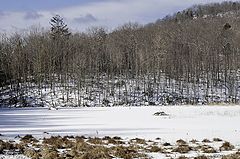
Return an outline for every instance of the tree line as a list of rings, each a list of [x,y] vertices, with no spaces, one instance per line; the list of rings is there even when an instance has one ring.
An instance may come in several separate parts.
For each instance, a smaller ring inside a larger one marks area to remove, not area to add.
[[[120,87],[124,87],[123,98],[135,98],[136,93],[132,93],[139,87],[143,88],[144,100],[150,102],[152,98],[158,98],[154,101],[162,100],[161,95],[165,93],[164,99],[169,104],[174,104],[173,101],[180,101],[188,104],[221,102],[232,103],[239,103],[239,96],[240,40],[239,2],[225,2],[221,4],[217,3],[206,5],[199,5],[167,17],[154,23],[146,25],[142,25],[135,23],[128,23],[121,26],[110,32],[105,28],[99,27],[90,28],[87,32],[71,33],[68,27],[60,16],[56,16],[51,19],[51,30],[44,30],[40,28],[34,28],[25,33],[16,33],[10,36],[2,34],[0,36],[0,78],[1,86],[12,85],[14,90],[30,89],[29,83],[34,83],[41,88],[47,83],[54,91],[56,83],[60,83],[67,91],[71,92],[71,82],[75,84],[77,90],[84,91],[80,88],[84,87],[86,92],[96,87],[100,89],[106,89],[109,93],[113,89],[110,81],[118,80]],[[107,82],[107,88],[101,88],[100,80]],[[106,100],[110,94],[106,93],[105,97],[102,97],[102,101]],[[134,90],[129,89],[127,84],[134,85]],[[118,87],[115,82],[114,87]]]

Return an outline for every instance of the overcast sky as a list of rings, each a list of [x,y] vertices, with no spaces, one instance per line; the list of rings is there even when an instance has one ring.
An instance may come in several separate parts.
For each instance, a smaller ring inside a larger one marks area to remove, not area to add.
[[[203,4],[213,2],[221,2],[224,0],[2,0],[0,7],[0,32],[10,32],[28,28],[33,25],[37,26],[50,27],[49,22],[50,18],[56,14],[61,15],[70,28],[74,31],[83,31],[87,28],[93,26],[101,26],[113,29],[118,26],[128,22],[137,22],[144,24],[155,21],[158,19],[182,10],[191,6],[195,4]]]

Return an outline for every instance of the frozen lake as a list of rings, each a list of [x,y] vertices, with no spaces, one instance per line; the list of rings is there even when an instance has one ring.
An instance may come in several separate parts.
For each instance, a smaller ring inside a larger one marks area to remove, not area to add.
[[[136,137],[150,139],[161,138],[163,141],[174,142],[180,138],[186,140],[196,139],[201,140],[205,138],[211,139],[215,137],[221,138],[236,144],[240,144],[240,106],[168,106],[164,107],[112,107],[90,108],[62,108],[58,110],[47,110],[47,108],[6,109],[0,109],[0,134],[2,134],[4,138],[12,138],[18,135],[32,134],[37,137],[41,137],[49,135],[77,135],[96,136],[100,137],[108,135],[109,136],[120,136],[124,138],[134,138]],[[159,111],[163,111],[171,116],[164,117],[162,116],[154,116],[153,114]],[[50,134],[43,133],[45,132]]]

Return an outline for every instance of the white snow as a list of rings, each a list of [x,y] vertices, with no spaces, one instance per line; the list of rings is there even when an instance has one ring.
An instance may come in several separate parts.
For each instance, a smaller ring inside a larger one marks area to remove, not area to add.
[[[29,158],[22,155],[0,155],[0,159],[29,159]]]
[[[83,108],[62,108],[58,110],[49,110],[45,108],[7,109],[0,109],[0,132],[3,136],[1,138],[13,138],[18,135],[32,134],[37,137],[42,137],[48,135],[76,135],[97,136],[101,137],[106,135],[113,136],[120,136],[124,138],[134,138],[136,137],[148,139],[154,139],[158,137],[162,139],[162,141],[174,142],[179,139],[189,140],[194,139],[201,140],[206,138],[211,139],[217,137],[228,141],[236,145],[240,143],[240,106],[168,106],[164,107],[105,107]],[[161,111],[171,115],[169,116],[154,116],[153,113]]]
[[[103,137],[104,136],[120,136],[126,140],[138,137],[138,138],[142,138],[154,140],[157,138],[161,138],[160,142],[168,142],[175,143],[179,138],[188,141],[195,139],[201,141],[204,139],[220,138],[230,142],[237,148],[239,148],[240,138],[240,106],[159,106],[157,107],[99,107],[77,108],[61,108],[57,110],[50,110],[47,108],[34,108],[8,109],[10,108],[0,109],[0,135],[1,133],[0,139],[13,139],[18,135],[22,136],[27,134],[31,134],[38,138],[49,137],[53,135],[79,135]],[[15,159],[28,159],[23,156],[11,156],[1,155],[0,159],[10,158]],[[164,154],[156,153],[149,153],[149,155],[155,158],[163,158]],[[153,116],[157,112],[164,112],[171,116]],[[176,158],[182,155],[174,152],[170,157]],[[196,156],[200,154],[194,153],[185,154],[185,156]],[[221,155],[230,153],[232,152],[222,152],[215,155]],[[213,143],[212,147],[218,147],[221,145],[214,145],[217,143]]]

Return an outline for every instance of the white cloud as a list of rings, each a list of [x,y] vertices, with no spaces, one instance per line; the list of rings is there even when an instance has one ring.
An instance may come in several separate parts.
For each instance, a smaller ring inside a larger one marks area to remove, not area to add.
[[[11,30],[15,27],[20,28],[26,28],[34,24],[39,24],[45,27],[49,27],[49,21],[51,17],[55,14],[59,14],[64,17],[64,19],[70,28],[74,30],[84,30],[88,27],[93,26],[102,26],[107,27],[111,29],[130,21],[134,22],[145,23],[153,22],[159,18],[161,18],[167,15],[186,8],[194,4],[216,2],[220,2],[224,0],[159,0],[108,0],[106,1],[100,1],[96,2],[88,3],[84,5],[69,7],[56,10],[49,10],[33,12],[32,11],[30,17],[31,21],[27,20],[25,16],[31,12],[9,12],[7,16],[1,16],[0,28],[4,30]]]
[[[24,19],[29,20],[34,20],[38,19],[43,16],[43,15],[35,11],[30,11],[32,12],[26,12],[25,17],[24,15]]]
[[[87,15],[76,17],[78,18],[74,18],[74,21],[81,24],[84,23],[92,23],[97,21],[97,17],[96,19],[92,14],[85,14]]]

